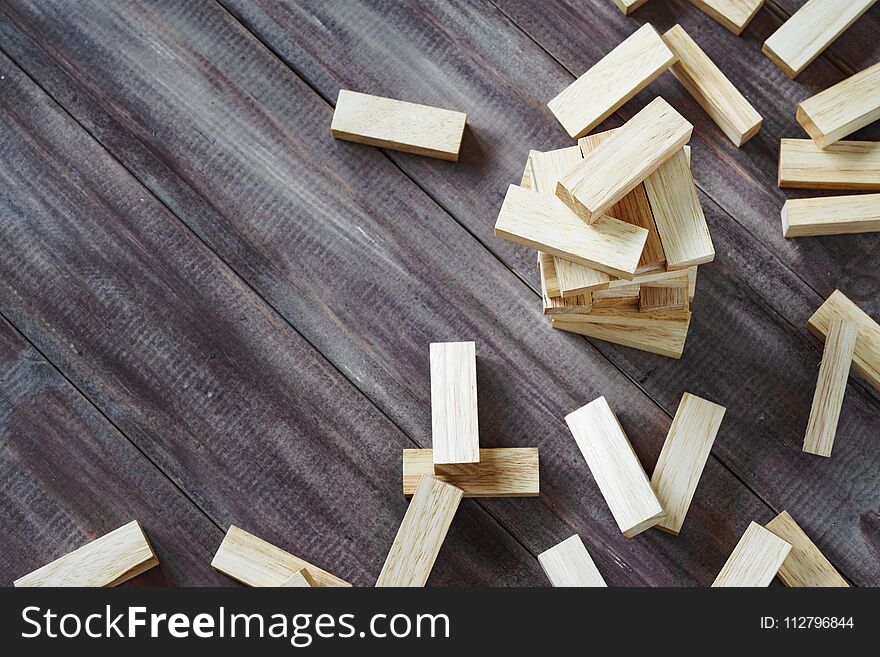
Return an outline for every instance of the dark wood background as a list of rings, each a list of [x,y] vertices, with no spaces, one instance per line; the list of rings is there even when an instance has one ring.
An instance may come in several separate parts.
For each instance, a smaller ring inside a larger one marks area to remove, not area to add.
[[[610,585],[709,585],[751,519],[763,523],[786,508],[853,585],[880,585],[880,394],[855,376],[850,379],[832,459],[800,453],[822,346],[805,329],[806,318],[838,287],[874,317],[880,317],[880,240],[874,235],[783,240],[778,215],[786,195],[775,186],[779,138],[805,136],[795,121],[796,103],[880,59],[880,5],[875,6],[794,82],[760,53],[761,44],[802,1],[772,0],[738,38],[685,1],[654,0],[627,18],[608,0],[390,2],[230,0],[190,2],[86,2],[2,0],[0,8],[0,578],[3,584],[134,518],[143,523],[162,564],[132,584],[230,585],[208,565],[229,524],[238,525],[359,585],[373,585],[406,507],[401,491],[400,449],[430,444],[428,343],[444,339],[477,342],[481,441],[484,446],[539,446],[541,459],[541,498],[464,501],[428,582],[432,585],[546,585],[535,555],[577,531]],[[646,20],[662,31],[680,22],[764,116],[763,130],[741,150],[735,148],[667,72],[605,123],[613,128],[660,94],[694,123],[693,168],[718,255],[700,270],[690,335],[680,362],[551,330],[542,318],[533,252],[493,238],[492,227],[507,184],[519,180],[529,148],[550,149],[571,143],[545,106],[548,100]],[[629,541],[621,536],[563,420],[565,414],[601,394],[609,398],[650,474],[683,391],[710,398],[729,409],[680,537],[651,530]],[[468,124],[458,164],[334,141],[328,128],[339,87],[467,111]],[[877,125],[855,137],[880,138]]]

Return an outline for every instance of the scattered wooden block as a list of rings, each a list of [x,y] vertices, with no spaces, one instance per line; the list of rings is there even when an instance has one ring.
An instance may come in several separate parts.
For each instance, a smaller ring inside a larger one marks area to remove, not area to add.
[[[607,585],[595,565],[580,537],[576,534],[538,555],[538,561],[551,583],[555,587],[606,587]]]
[[[780,188],[838,189],[845,190],[880,190],[880,142],[858,141],[839,141],[822,150],[810,139],[782,139],[780,143],[780,152],[778,172],[778,183]]]
[[[877,120],[880,116],[880,63],[877,63],[829,88],[803,101],[798,105],[796,118],[815,143],[821,148],[826,148],[851,133]]]
[[[592,298],[591,293],[587,292],[577,296],[568,298],[550,296],[548,289],[548,281],[552,280],[558,283],[555,271],[554,257],[541,253],[541,260],[539,265],[542,291],[543,309],[544,315],[560,315],[574,313],[589,313],[592,308]]]
[[[651,24],[645,24],[626,39],[548,103],[548,107],[572,138],[578,138],[589,132],[669,67],[676,59]]]
[[[565,420],[621,531],[628,539],[655,525],[660,520],[663,510],[652,490],[647,477],[617,418],[604,397],[600,397],[566,416]]]
[[[880,231],[880,194],[867,194],[863,195],[794,199],[786,199],[781,212],[783,234],[785,238],[812,236],[849,234]]]
[[[537,448],[484,448],[480,450],[481,467],[478,474],[439,475],[435,477],[462,490],[464,497],[531,497],[538,496],[540,491],[539,470],[539,454]],[[432,455],[430,449],[403,449],[403,492],[405,496],[413,495],[421,477],[432,473]]]
[[[791,550],[791,545],[768,530],[752,521],[740,540],[711,587],[767,587],[777,573]]]
[[[688,393],[684,393],[670,428],[651,479],[651,485],[664,511],[664,515],[656,527],[675,535],[679,534],[726,410],[724,407]]]
[[[833,320],[842,320],[856,322],[859,326],[859,332],[853,355],[853,366],[862,377],[880,391],[880,325],[859,308],[840,291],[836,290],[808,320],[807,328],[821,340],[825,341],[830,329],[830,325]]]
[[[285,583],[297,571],[307,569],[316,587],[350,587],[349,583],[233,525],[229,529],[211,563],[213,568],[244,584],[255,587],[277,587]]]
[[[138,521],[133,521],[14,581],[13,587],[110,587],[119,585],[154,567],[159,563]]]
[[[691,0],[692,3],[735,34],[739,36],[763,4],[764,0]]]
[[[855,321],[831,320],[822,359],[802,451],[830,458],[856,342],[859,334],[859,326]]]
[[[280,587],[316,587],[317,585],[309,573],[307,569],[300,569],[280,585]]]
[[[658,287],[646,285],[645,287],[640,287],[639,312],[653,312],[683,309],[688,307],[688,297],[686,288],[684,286],[678,287]]]
[[[331,125],[331,131],[334,138],[457,162],[467,114],[460,112],[340,89]]]
[[[663,313],[641,313],[636,309],[608,309],[609,315],[603,315],[604,309],[597,309],[594,304],[594,310],[588,315],[568,315],[551,319],[551,326],[554,328],[677,359],[682,356],[688,332],[691,315],[690,311],[674,311]]]
[[[556,194],[573,212],[587,223],[593,222],[685,145],[691,135],[693,126],[688,122],[662,98],[658,97],[644,108],[602,144],[586,155],[583,161],[557,182]]]
[[[647,2],[647,0],[613,0],[615,5],[626,15],[628,15]]]
[[[764,42],[762,51],[790,77],[794,78],[801,72],[868,9],[877,0],[809,0]]]
[[[479,471],[479,442],[475,344],[471,342],[430,343],[431,402],[432,420],[433,471],[438,474],[471,474]]]
[[[758,132],[762,123],[762,118],[754,108],[708,56],[693,40],[680,25],[676,25],[661,37],[678,59],[671,69],[672,73],[723,132],[739,148]]]
[[[430,476],[422,475],[376,583],[376,587],[424,587],[462,497],[462,490]]]
[[[787,587],[849,587],[846,581],[798,525],[787,511],[784,511],[766,525],[769,530],[792,546],[791,550],[779,570],[778,575]]]

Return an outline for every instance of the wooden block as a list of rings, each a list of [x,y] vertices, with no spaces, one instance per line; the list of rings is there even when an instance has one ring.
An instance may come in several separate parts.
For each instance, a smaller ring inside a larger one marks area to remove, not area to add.
[[[468,475],[437,475],[436,478],[453,485],[462,490],[464,497],[537,497],[540,491],[539,470],[539,454],[537,448],[482,448],[480,452],[481,465],[479,473]],[[405,496],[413,495],[421,477],[432,473],[432,455],[430,449],[403,449],[403,492]]]
[[[350,587],[349,583],[233,525],[229,529],[211,563],[213,568],[246,585],[257,587],[276,587],[285,583],[296,572],[306,568],[317,587]]]
[[[880,116],[880,63],[877,63],[829,88],[803,101],[798,105],[796,117],[798,121],[817,145],[821,148],[826,148],[851,133],[877,120]]]
[[[646,286],[640,287],[639,312],[653,312],[682,309],[688,307],[688,296],[685,286],[667,287]]]
[[[764,42],[762,51],[790,77],[794,78],[801,72],[866,11],[877,0],[809,0],[784,23]]]
[[[556,267],[556,257],[538,250],[538,267],[541,278],[543,289],[546,295],[550,297],[561,297],[560,287]]]
[[[645,187],[666,257],[666,265],[668,270],[677,270],[713,261],[715,256],[714,248],[702,208],[697,193],[686,154],[681,149],[645,179]]]
[[[457,162],[467,114],[460,112],[340,89],[331,125],[331,131],[334,138]]]
[[[556,184],[560,178],[580,163],[584,159],[580,146],[573,146],[544,152],[531,150],[529,159],[532,168],[531,175],[535,192],[550,196],[555,195]]]
[[[430,355],[433,469],[436,474],[471,474],[479,471],[479,442],[475,344],[471,342],[430,343]]]
[[[159,563],[138,521],[133,521],[14,581],[12,586],[19,587],[110,587],[119,585],[154,567]]]
[[[859,332],[853,355],[853,368],[869,383],[880,391],[880,325],[860,309],[840,291],[836,290],[808,320],[807,328],[821,340],[825,341],[830,329],[830,325],[833,320],[842,320],[856,322],[859,326]]]
[[[786,200],[781,211],[783,234],[785,238],[813,236],[851,234],[880,231],[880,193],[860,195],[793,199]]]
[[[664,511],[664,515],[656,527],[675,535],[679,534],[726,410],[724,407],[688,393],[684,393],[666,438],[651,479],[651,485]]]
[[[858,141],[839,141],[824,149],[819,148],[811,139],[782,139],[780,143],[780,152],[778,172],[778,183],[780,188],[837,189],[846,190],[880,190],[880,142]]]
[[[315,587],[317,586],[314,580],[309,573],[307,569],[301,569],[296,572],[288,579],[279,585],[281,587]]]
[[[593,309],[614,308],[630,307],[635,308],[639,308],[640,292],[640,285],[631,285],[629,286],[602,290],[592,293],[593,297]]]
[[[422,476],[415,491],[376,583],[376,587],[424,587],[462,498],[462,490],[430,476]]]
[[[850,587],[846,581],[798,525],[787,511],[784,511],[766,525],[769,530],[783,540],[792,545],[792,548],[777,574],[787,587]]]
[[[693,126],[663,99],[658,96],[602,144],[584,156],[584,160],[557,182],[556,195],[577,215],[587,223],[593,222],[683,147],[691,135]]]
[[[613,0],[614,4],[626,15],[628,15],[647,2],[647,0]]]
[[[576,534],[538,555],[538,561],[551,583],[555,587],[606,587],[607,585],[595,565],[579,535]]]
[[[531,191],[536,191],[534,188],[534,183],[532,173],[532,167],[531,158],[532,154],[539,151],[530,151],[529,157],[528,157],[521,180],[520,186]]]
[[[600,217],[591,225],[584,224],[557,199],[526,190],[510,184],[495,225],[495,235],[499,237],[568,259],[622,278],[633,278],[647,237],[646,230],[606,216]]]
[[[555,271],[554,258],[547,254],[541,253],[541,261],[539,266],[542,290],[543,309],[544,315],[559,315],[573,313],[589,313],[592,308],[592,297],[590,291],[568,299],[557,296],[550,296],[548,289],[548,280],[554,281],[558,284]]]
[[[548,107],[572,138],[578,138],[589,132],[669,67],[675,61],[675,57],[651,25],[645,24],[626,39],[548,103]]]
[[[677,359],[682,356],[687,336],[691,315],[690,311],[673,311],[669,313],[640,313],[637,308],[629,310],[629,315],[618,309],[609,309],[613,314],[609,316],[603,316],[604,309],[597,309],[594,304],[593,311],[587,315],[567,315],[563,317],[551,318],[551,326],[554,328]],[[633,318],[633,314],[641,317]]]
[[[763,4],[764,0],[691,0],[692,3],[735,34],[739,36]]]
[[[628,539],[655,525],[660,520],[663,510],[651,488],[649,481],[617,418],[604,397],[600,397],[566,416],[565,420],[621,531]]]
[[[830,458],[856,342],[859,332],[859,326],[855,321],[831,320],[822,359],[802,451]]]
[[[579,263],[560,257],[554,257],[554,264],[561,297],[568,298],[603,289],[608,287],[612,279],[610,275]]]
[[[741,146],[757,133],[762,123],[762,118],[754,108],[708,56],[693,40],[680,25],[676,25],[662,36],[666,44],[677,57],[677,61],[671,68],[672,73],[723,132],[737,147]]]
[[[788,555],[792,546],[768,530],[754,522],[751,522],[711,587],[765,587],[769,585]]]

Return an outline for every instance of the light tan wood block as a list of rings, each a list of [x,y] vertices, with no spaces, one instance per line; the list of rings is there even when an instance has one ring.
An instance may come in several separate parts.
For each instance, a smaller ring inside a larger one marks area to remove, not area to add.
[[[639,310],[642,312],[652,312],[684,309],[688,307],[688,298],[686,286],[663,287],[647,285],[640,288]]]
[[[559,281],[556,268],[556,257],[538,250],[538,268],[545,294],[550,297],[561,297],[561,293]]]
[[[764,0],[691,0],[692,3],[736,35],[740,35],[745,28],[763,4]]]
[[[109,587],[116,586],[154,567],[159,563],[138,521],[133,521],[14,581],[14,587]]]
[[[655,525],[659,520],[663,511],[651,487],[648,479],[620,423],[604,397],[600,397],[566,416],[565,420],[621,531],[628,539]]]
[[[613,0],[614,4],[626,15],[628,15],[647,2],[647,0]]]
[[[790,77],[794,78],[801,72],[866,11],[877,0],[809,0],[797,11],[764,42],[762,51]]]
[[[451,484],[462,490],[464,497],[538,497],[540,490],[539,465],[539,454],[537,448],[482,448],[480,452],[481,465],[479,473],[460,475],[436,475],[436,478]],[[432,471],[432,455],[430,449],[404,449],[403,454],[403,492],[405,496],[412,496],[422,475],[430,475]]]
[[[839,141],[824,149],[819,148],[811,139],[782,139],[780,143],[780,152],[778,172],[778,185],[782,188],[832,189],[851,190],[880,190],[880,142],[860,141]]]
[[[651,485],[664,511],[663,517],[656,527],[678,536],[681,529],[726,410],[724,407],[688,393],[684,393],[666,438],[651,479]]]
[[[542,290],[543,311],[545,315],[557,315],[573,313],[589,313],[592,308],[592,297],[590,292],[583,293],[574,297],[564,298],[557,296],[551,296],[548,291],[549,280],[558,283],[555,271],[554,257],[541,253],[541,260],[539,266]]]
[[[556,194],[572,211],[587,223],[593,222],[683,147],[690,138],[693,126],[662,98],[658,97],[639,112],[602,144],[584,156],[584,160],[557,182]]]
[[[460,112],[350,91],[342,89],[339,93],[331,125],[331,131],[334,138],[457,162],[467,114]]]
[[[821,148],[826,148],[848,135],[880,118],[880,63],[877,63],[829,88],[801,102],[798,106],[796,116],[797,120],[817,145]]]
[[[495,224],[495,235],[502,238],[574,261],[615,276],[631,279],[635,274],[647,236],[646,230],[606,216],[600,217],[591,225],[585,224],[557,199],[510,185]]]
[[[677,359],[683,355],[691,315],[690,311],[673,311],[666,313],[640,313],[637,308],[627,309],[597,309],[594,304],[593,312],[586,315],[567,315],[563,317],[551,318],[551,326],[554,328]],[[609,315],[602,314],[609,311]]]
[[[548,103],[548,107],[572,138],[578,138],[589,132],[656,78],[674,62],[675,58],[651,24],[645,24],[621,43]]]
[[[307,569],[301,569],[293,574],[287,580],[280,584],[280,587],[304,587],[308,588],[317,586],[314,580],[309,573]]]
[[[640,300],[640,285],[631,285],[631,286],[611,288],[591,293],[593,296],[593,309],[596,310],[602,309],[627,307],[638,308]],[[588,313],[582,313],[579,315],[584,315]]]
[[[532,191],[536,191],[534,188],[534,183],[532,173],[531,155],[538,151],[530,151],[529,157],[528,157],[520,183],[520,187]]]
[[[555,269],[561,297],[568,298],[607,288],[613,279],[609,274],[561,257],[554,257]]]
[[[786,238],[860,233],[880,231],[880,194],[863,194],[861,195],[791,199],[785,202],[781,212],[783,234]]]
[[[606,587],[607,585],[595,565],[580,537],[576,534],[538,555],[538,561],[551,583],[555,587]]]
[[[671,69],[672,73],[723,132],[737,147],[741,146],[757,133],[762,123],[762,118],[754,108],[708,56],[685,31],[680,25],[676,25],[663,35],[663,39],[678,59]]]
[[[464,474],[477,472],[479,468],[479,442],[475,342],[470,342],[430,343],[431,404],[432,418],[432,442],[435,474]]]
[[[347,582],[233,525],[229,529],[211,563],[213,568],[246,585],[257,587],[277,587],[285,583],[294,573],[306,568],[317,587],[347,587],[351,585]]]
[[[847,582],[794,520],[787,511],[784,511],[766,525],[769,530],[793,546],[777,574],[787,587],[850,587]]]
[[[423,587],[429,576],[446,535],[462,498],[463,490],[430,476],[422,476],[417,486],[377,581],[376,587]]]
[[[765,587],[769,585],[788,555],[792,546],[788,543],[757,523],[751,522],[711,587]]]
[[[583,159],[581,148],[576,145],[574,146],[543,152],[539,151],[531,151],[530,158],[532,169],[532,178],[535,191],[545,195],[554,195],[557,181],[569,171],[579,164]]]

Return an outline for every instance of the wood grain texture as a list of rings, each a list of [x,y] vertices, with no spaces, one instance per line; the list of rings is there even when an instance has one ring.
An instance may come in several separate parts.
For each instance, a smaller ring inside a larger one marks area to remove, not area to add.
[[[546,297],[561,297],[561,293],[559,280],[556,268],[556,257],[539,251],[537,255],[538,257],[538,267],[541,279],[542,291],[546,304]]]
[[[485,448],[480,450],[480,471],[473,474],[436,475],[436,478],[460,488],[466,498],[505,497],[537,497],[540,492],[539,452],[537,448],[505,448]],[[422,476],[431,474],[431,461],[432,455],[430,449],[404,449],[403,453],[402,478],[404,496],[412,496]]]
[[[688,296],[686,287],[682,285],[671,287],[649,286],[641,287],[639,291],[639,312],[654,312],[684,309],[688,308]]]
[[[786,201],[781,212],[783,235],[787,238],[860,233],[880,231],[880,194],[865,194],[863,195],[792,199]]]
[[[317,587],[318,585],[305,567],[292,574],[289,578],[279,585],[280,587],[307,588]]]
[[[538,560],[546,575],[554,587],[606,587],[607,585],[595,565],[580,536],[574,535],[538,555]]]
[[[791,587],[849,587],[848,583],[833,566],[787,511],[783,511],[765,526],[769,530],[793,546],[779,570],[778,575],[785,585]]]
[[[736,35],[740,35],[754,16],[763,5],[764,0],[691,0],[692,4],[702,10]]]
[[[592,293],[586,292],[573,297],[564,298],[560,296],[551,296],[549,290],[551,283],[555,283],[558,290],[558,278],[555,267],[555,258],[543,253],[539,253],[539,266],[541,282],[543,313],[547,315],[559,315],[573,313],[588,313],[592,308]]]
[[[780,144],[778,175],[778,184],[780,188],[830,189],[851,190],[880,190],[880,142],[854,141],[839,141],[824,149],[820,148],[810,139],[781,139]]]
[[[790,544],[755,522],[751,522],[711,587],[763,587],[768,586],[781,567],[792,548]]]
[[[438,474],[459,474],[476,473],[479,469],[480,452],[479,443],[477,388],[476,347],[474,342],[446,342],[430,344],[432,436],[432,451],[434,472]]]
[[[594,304],[594,310],[588,315],[569,314],[551,319],[552,327],[558,329],[676,359],[682,358],[691,318],[691,312],[686,310],[660,313],[639,312],[638,306],[630,309],[623,308],[597,309]]]
[[[644,4],[648,0],[612,0],[624,14],[627,15],[631,13]]]

